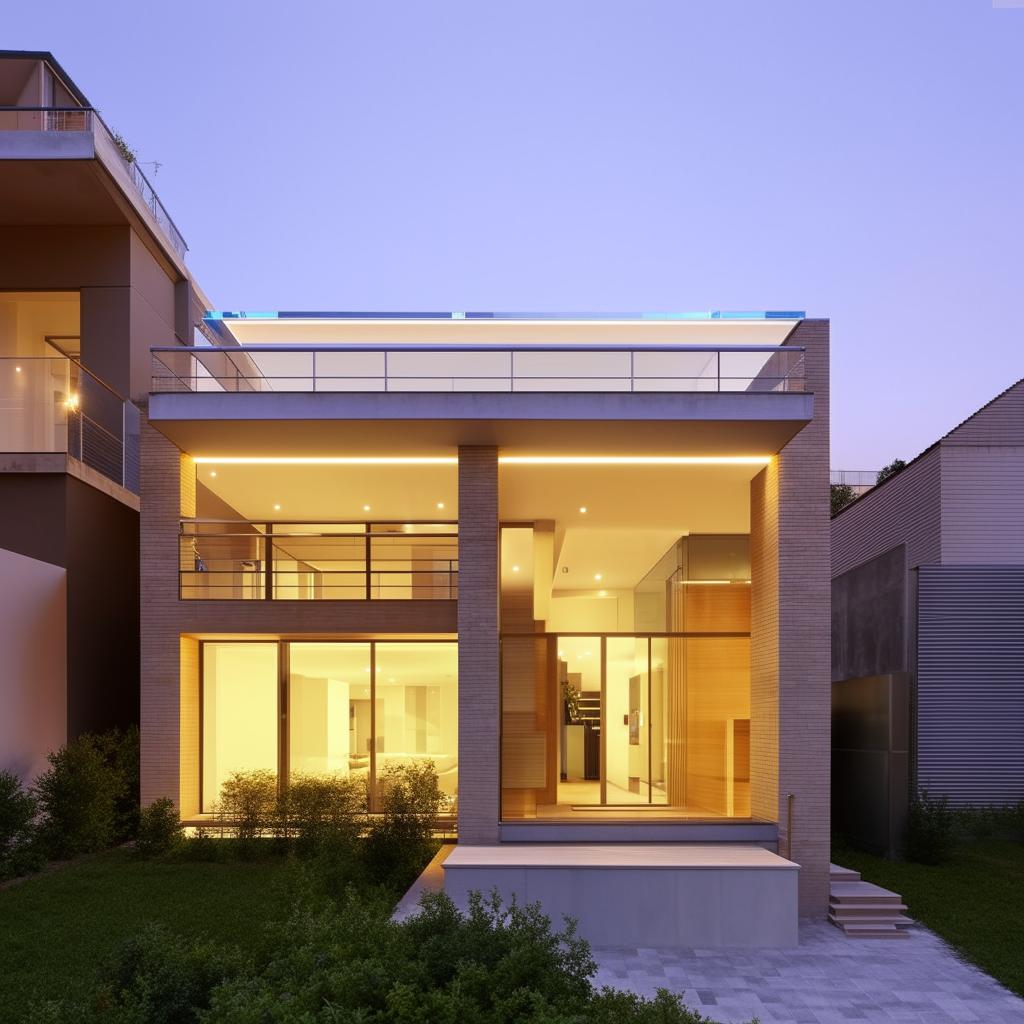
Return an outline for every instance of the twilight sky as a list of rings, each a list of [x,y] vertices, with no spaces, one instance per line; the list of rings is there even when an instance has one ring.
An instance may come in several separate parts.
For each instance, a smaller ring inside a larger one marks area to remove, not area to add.
[[[863,470],[916,454],[1024,373],[1024,7],[995,7],[992,0],[615,0],[352,1],[180,0],[167,4],[49,0],[41,5],[4,5],[0,47],[51,50],[110,124],[129,139],[190,246],[189,263],[215,307],[233,309],[645,310],[800,309],[832,319],[833,467]]]

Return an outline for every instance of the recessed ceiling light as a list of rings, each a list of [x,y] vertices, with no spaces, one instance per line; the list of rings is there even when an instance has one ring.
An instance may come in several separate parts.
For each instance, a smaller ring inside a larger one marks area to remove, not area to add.
[[[275,511],[280,511],[282,506],[280,504],[276,503],[275,503],[273,507]]]
[[[581,506],[579,509],[580,514],[586,514],[588,510],[586,506]]]
[[[512,572],[519,572],[521,568],[517,565],[513,565],[512,568]]]
[[[371,510],[371,506],[367,504],[364,504],[363,509],[364,512],[367,512]]]
[[[594,576],[595,581],[600,581],[602,578],[602,574],[597,572]]]
[[[210,474],[209,474],[211,478],[216,478],[217,476],[217,470],[216,472],[215,470],[210,472]]]
[[[438,502],[436,506],[438,510],[443,510],[445,507],[445,503],[443,502]]]
[[[21,373],[23,371],[22,370],[21,366],[16,366],[15,369],[17,373]]]

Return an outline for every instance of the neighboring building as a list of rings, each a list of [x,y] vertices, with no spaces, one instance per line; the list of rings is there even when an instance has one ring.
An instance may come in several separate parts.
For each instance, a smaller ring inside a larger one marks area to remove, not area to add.
[[[695,874],[714,910],[665,909],[668,890],[646,883],[660,919],[699,929],[704,941],[773,941],[796,921],[795,889],[778,904],[779,850],[800,864],[800,912],[825,916],[828,887],[828,323],[794,314],[624,315],[214,313],[206,321],[220,348],[157,347],[142,447],[142,674],[143,800],[172,797],[188,821],[204,821],[231,771],[262,768],[278,774],[332,771],[367,778],[373,802],[388,766],[431,759],[457,824],[460,847],[446,870],[481,885],[510,875],[473,858],[534,858],[534,869],[585,868],[600,844],[644,844],[638,863],[724,848],[730,882],[709,884],[708,864]],[[743,920],[744,934],[707,928],[731,913]],[[755,854],[769,870],[752,881],[743,874]]]
[[[29,779],[45,766],[45,755],[78,733],[138,722],[138,606],[139,412],[133,402],[145,398],[149,388],[149,347],[156,342],[190,342],[206,302],[195,289],[183,261],[185,244],[138,166],[127,158],[86,98],[48,53],[0,51],[0,571],[4,584],[0,592],[0,701],[0,766]]]
[[[920,788],[955,805],[1010,803],[1024,798],[1024,381],[1020,380],[907,465],[843,510],[832,522],[833,815],[837,831],[861,845],[892,853],[901,845],[909,798]]]

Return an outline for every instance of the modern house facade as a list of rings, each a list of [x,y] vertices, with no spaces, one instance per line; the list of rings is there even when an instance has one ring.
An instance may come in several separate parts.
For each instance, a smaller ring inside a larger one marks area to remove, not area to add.
[[[46,752],[81,731],[141,721],[143,803],[170,796],[190,824],[208,822],[233,771],[269,770],[282,788],[301,772],[363,779],[372,811],[391,767],[432,762],[459,845],[445,864],[451,892],[494,885],[584,917],[597,904],[619,940],[648,944],[782,944],[795,941],[797,914],[825,917],[829,892],[829,323],[792,312],[671,314],[333,313],[215,313],[184,264],[185,242],[132,154],[48,54],[0,52],[0,193],[0,302],[0,558],[12,586],[2,595],[4,762],[30,777]]]
[[[262,768],[278,775],[330,771],[367,779],[371,803],[389,765],[432,760],[464,849],[547,844],[641,844],[708,844],[780,852],[799,865],[799,910],[824,916],[828,885],[828,323],[794,314],[624,315],[211,313],[205,320],[217,347],[157,346],[142,442],[142,678],[143,800],[171,796],[187,820],[204,821],[231,771]]]
[[[139,410],[149,391],[149,348],[155,343],[189,342],[207,304],[184,265],[185,244],[141,168],[50,54],[0,50],[0,575],[0,626],[1,766],[30,780],[45,764],[45,755],[79,733],[138,722],[138,606]]]
[[[953,806],[1013,803],[1024,798],[1024,478],[1024,381],[1018,381],[892,476],[850,504],[832,520],[833,813],[837,830],[862,846],[894,854],[901,846],[909,799],[919,790],[947,797]]]

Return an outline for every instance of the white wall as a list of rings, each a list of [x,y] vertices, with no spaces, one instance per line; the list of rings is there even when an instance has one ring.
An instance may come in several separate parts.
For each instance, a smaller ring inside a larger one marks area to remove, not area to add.
[[[66,637],[66,569],[0,548],[0,678],[0,769],[14,772],[27,782],[46,768],[46,755],[67,742]]]

